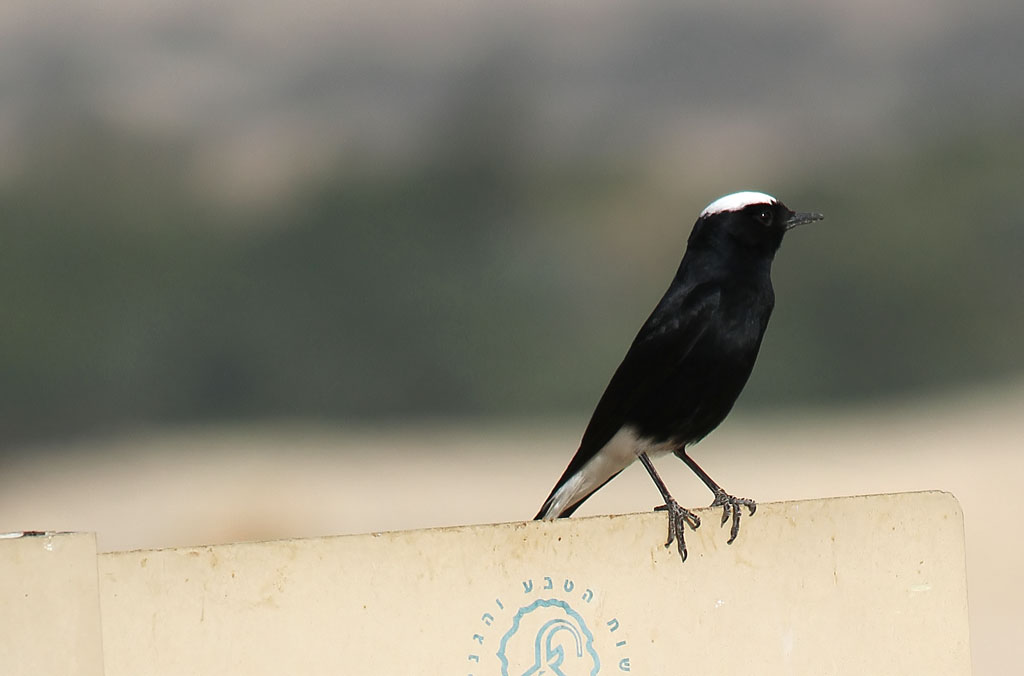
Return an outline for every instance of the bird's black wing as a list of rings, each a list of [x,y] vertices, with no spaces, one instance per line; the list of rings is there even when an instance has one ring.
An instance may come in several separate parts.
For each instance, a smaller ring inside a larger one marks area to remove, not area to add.
[[[630,411],[639,399],[672,377],[710,324],[710,318],[718,307],[719,293],[702,285],[691,288],[671,288],[643,325],[610,381],[597,405],[583,436],[579,449],[552,490],[536,518],[540,518],[545,513],[558,489],[574,475],[605,446],[627,421]],[[568,516],[599,486],[565,510],[558,516]]]

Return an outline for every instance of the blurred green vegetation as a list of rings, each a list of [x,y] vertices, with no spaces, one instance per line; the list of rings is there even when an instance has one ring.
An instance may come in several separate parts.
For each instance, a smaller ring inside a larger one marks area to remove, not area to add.
[[[270,417],[366,419],[419,416],[517,416],[585,412],[593,405],[629,342],[674,272],[695,214],[716,195],[681,192],[668,198],[637,167],[534,163],[516,153],[516,142],[484,145],[453,132],[449,151],[422,165],[384,168],[348,157],[273,204],[231,206],[199,193],[183,150],[173,145],[96,126],[50,135],[16,174],[0,186],[0,286],[4,291],[4,328],[0,333],[0,439],[11,440],[150,423]],[[1024,167],[1024,139],[1008,125],[949,134],[911,145],[883,159],[862,157],[810,176],[762,186],[794,207],[826,212],[826,222],[790,234],[775,264],[777,310],[743,405],[780,406],[903,394],[1011,377],[1023,368],[1024,216],[1018,198]]]

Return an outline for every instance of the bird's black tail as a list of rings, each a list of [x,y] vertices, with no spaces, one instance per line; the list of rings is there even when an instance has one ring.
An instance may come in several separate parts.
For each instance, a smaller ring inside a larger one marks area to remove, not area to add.
[[[585,501],[598,490],[617,476],[621,471],[614,474],[598,486],[572,504],[567,507],[557,514],[548,514],[553,505],[555,496],[558,491],[569,479],[575,472],[571,473],[567,470],[556,484],[533,520],[538,520],[560,518],[565,518],[571,516],[577,509]]]
[[[548,515],[548,510],[550,510],[553,504],[553,499],[558,487],[556,486],[546,500],[533,520],[539,520],[551,518],[562,518],[570,516],[575,509],[584,501],[582,500],[564,510],[559,514]]]
[[[545,502],[533,520],[540,520],[552,518],[564,518],[570,516],[586,498],[582,499],[564,510],[559,514],[548,515],[547,512],[552,507],[554,492],[553,490],[552,493]]]

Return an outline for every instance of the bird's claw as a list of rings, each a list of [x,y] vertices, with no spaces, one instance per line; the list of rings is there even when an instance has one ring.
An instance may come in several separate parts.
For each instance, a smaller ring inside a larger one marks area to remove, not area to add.
[[[668,539],[664,546],[668,549],[675,540],[680,555],[683,562],[687,559],[688,554],[684,538],[685,529],[687,525],[694,531],[701,525],[700,517],[693,512],[681,507],[675,500],[670,498],[665,504],[655,508],[655,511],[668,511]]]
[[[741,514],[741,507],[746,506],[749,510],[751,517],[756,511],[756,503],[753,499],[739,498],[730,495],[720,490],[715,492],[715,498],[709,507],[723,507],[723,512],[721,522],[722,527],[729,521],[731,515],[732,523],[730,537],[727,541],[727,544],[732,544],[738,536]]]

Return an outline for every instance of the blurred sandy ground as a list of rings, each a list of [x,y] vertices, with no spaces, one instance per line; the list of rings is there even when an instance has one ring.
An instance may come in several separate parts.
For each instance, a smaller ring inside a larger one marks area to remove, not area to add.
[[[149,432],[79,443],[59,454],[52,448],[31,448],[0,474],[0,532],[27,529],[96,531],[103,551],[519,520],[531,517],[568,461],[586,420],[476,428],[452,425],[351,429],[300,426],[192,428],[170,432]],[[1020,613],[1024,600],[1020,571],[1024,552],[1019,535],[1024,473],[1024,388],[1024,384],[929,402],[891,404],[849,411],[751,417],[739,412],[693,451],[697,460],[731,492],[765,501],[931,489],[951,490],[963,504],[966,522],[973,652],[976,675],[1000,673],[1024,663]],[[658,503],[656,491],[640,466],[634,466],[596,495],[579,514],[642,511]],[[701,506],[711,500],[705,488],[679,463],[667,458],[659,462],[667,482],[683,505]],[[756,515],[745,527],[756,528]]]

